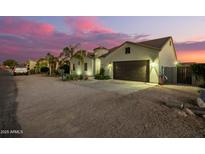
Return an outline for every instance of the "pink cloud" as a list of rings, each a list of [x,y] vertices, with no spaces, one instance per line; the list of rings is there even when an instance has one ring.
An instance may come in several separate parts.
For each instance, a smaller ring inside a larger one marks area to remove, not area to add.
[[[5,17],[0,19],[1,20],[0,29],[0,33],[14,34],[17,35],[47,35],[53,33],[55,29],[53,25],[45,23],[40,23],[31,21],[23,20],[22,18],[10,17]]]
[[[84,17],[65,17],[65,22],[67,23],[68,27],[70,27],[74,32],[79,33],[95,32],[102,33],[113,33],[113,30],[104,26],[101,23],[100,25],[100,21],[96,18],[98,17],[88,17],[82,16]]]
[[[72,30],[70,34],[65,33],[57,31],[53,25],[47,23],[43,23],[29,20],[19,17],[2,17],[0,20],[0,60],[8,58],[13,57],[18,60],[22,61],[26,60],[30,58],[35,58],[45,56],[47,52],[53,53],[58,56],[64,47],[70,44],[75,44],[80,43],[80,48],[91,50],[99,45],[104,46],[110,48],[119,44],[126,40],[135,41],[146,38],[149,35],[134,35],[134,37],[127,34],[119,33],[114,32],[112,29],[108,28],[99,22],[99,20],[95,17],[65,17],[65,23],[70,30]]]

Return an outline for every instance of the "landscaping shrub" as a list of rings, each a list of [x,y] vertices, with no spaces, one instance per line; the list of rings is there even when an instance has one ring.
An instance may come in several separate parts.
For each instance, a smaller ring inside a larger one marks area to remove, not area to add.
[[[73,74],[67,74],[63,76],[62,79],[63,81],[76,80],[86,80],[89,78],[86,76]]]
[[[49,68],[47,67],[41,67],[40,70],[41,73],[48,73],[49,72]]]
[[[111,79],[110,76],[106,75],[102,75],[98,74],[96,76],[95,74],[95,79],[100,80],[106,80]]]
[[[72,74],[70,75],[72,80],[78,80],[79,78],[80,77],[76,74]]]
[[[195,76],[197,80],[201,78],[199,77],[202,77],[204,82],[204,84],[199,86],[204,88],[205,86],[205,64],[194,64],[191,66],[192,70],[192,71]]]
[[[78,78],[79,80],[83,80],[83,75],[79,75]]]
[[[110,76],[106,75],[105,74],[105,70],[106,69],[102,68],[100,69],[100,73],[95,75],[95,79],[100,80],[106,80],[111,79]]]
[[[106,69],[102,68],[101,67],[100,72],[99,74],[103,76],[104,76],[105,72],[105,70]]]
[[[65,75],[66,74],[69,74],[70,72],[70,70],[69,65],[65,64],[61,66],[60,65],[60,69],[64,70]]]
[[[111,76],[106,75],[104,76],[104,80],[112,79],[109,77]]]
[[[60,76],[60,74],[59,70],[54,70],[53,75],[56,76]]]
[[[31,74],[35,74],[36,73],[35,69],[32,69],[28,72]]]

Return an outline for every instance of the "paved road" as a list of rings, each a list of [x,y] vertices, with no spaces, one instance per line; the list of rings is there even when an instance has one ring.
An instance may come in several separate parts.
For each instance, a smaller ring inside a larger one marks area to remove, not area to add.
[[[15,80],[14,82],[13,77],[9,72],[0,69],[0,137],[21,137],[22,131],[20,126],[17,121],[16,115],[17,101],[16,103],[17,90]]]

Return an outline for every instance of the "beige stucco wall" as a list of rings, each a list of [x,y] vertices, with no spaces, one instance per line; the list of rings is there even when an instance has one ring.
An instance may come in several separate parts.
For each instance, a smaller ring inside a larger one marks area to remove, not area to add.
[[[94,52],[95,57],[94,62],[94,71],[93,69],[94,73],[95,74],[99,74],[100,72],[101,65],[101,61],[99,57],[107,53],[108,53],[108,49],[100,48],[99,49],[95,49]]]
[[[95,74],[99,74],[100,72],[101,64],[101,60],[99,58],[95,58],[95,66],[94,70],[95,68],[94,72]]]
[[[127,43],[125,44],[111,53],[106,57],[105,58],[101,58],[101,68],[102,66],[105,70],[106,74],[113,78],[113,62],[118,61],[124,61],[141,60],[149,60],[150,62],[150,82],[157,83],[158,83],[159,79],[158,77],[159,71],[159,64],[158,53],[159,53],[157,50],[135,45],[133,44]],[[126,47],[130,47],[131,49],[131,53],[129,54],[125,54],[125,49]]]
[[[175,54],[175,52],[172,40],[171,39],[168,41],[167,42],[162,49],[159,54],[159,64],[160,66],[171,67],[175,67],[176,65],[177,60]],[[171,41],[171,45],[170,43]]]
[[[92,58],[86,57],[84,59],[84,63],[87,63],[87,71],[84,71],[84,64],[80,63],[79,62],[81,61],[75,58],[72,58],[71,60],[71,64],[70,68],[71,74],[83,75],[84,74],[89,76],[93,76],[94,64],[94,60]],[[73,69],[73,64],[75,64],[75,72]]]
[[[108,53],[108,49],[102,49],[104,48],[101,49],[100,47],[99,49],[95,49],[94,52],[95,57],[98,58],[98,57],[107,53]]]
[[[27,64],[30,70],[34,69],[36,65],[36,61],[30,60],[27,62]]]
[[[174,47],[172,39],[170,38],[163,47],[159,54],[159,68],[160,74],[163,74],[167,76],[168,77],[168,81],[171,81],[171,83],[177,83],[177,71],[176,67],[177,63],[177,58],[176,56]],[[172,73],[171,75],[170,73],[166,74],[163,68],[164,67],[169,67],[169,68]]]

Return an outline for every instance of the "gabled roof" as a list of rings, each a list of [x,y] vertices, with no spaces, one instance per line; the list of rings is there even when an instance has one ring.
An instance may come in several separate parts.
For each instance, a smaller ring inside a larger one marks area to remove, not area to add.
[[[94,53],[88,52],[87,53],[87,57],[92,58],[94,58]]]
[[[166,37],[162,38],[156,39],[140,42],[136,43],[138,44],[145,45],[156,48],[161,49],[162,49],[162,48],[166,42],[170,39],[172,38],[170,37]]]
[[[108,50],[110,51],[108,52],[105,54],[104,54],[98,58],[105,57],[114,51],[116,50],[114,49],[120,48],[118,47],[123,46],[121,45],[119,46],[114,47]],[[123,42],[123,44],[124,44],[124,43]]]
[[[94,51],[98,49],[108,49],[102,46],[98,46],[100,47],[97,47],[93,49]]]
[[[99,57],[105,57],[116,50],[117,49],[124,45],[124,44],[128,43],[140,46],[147,48],[149,48],[160,51],[168,40],[173,38],[171,37],[163,37],[165,38],[161,38],[150,40],[145,41],[141,42],[133,42],[127,41],[118,46],[114,47],[110,49],[109,48],[109,52]]]

